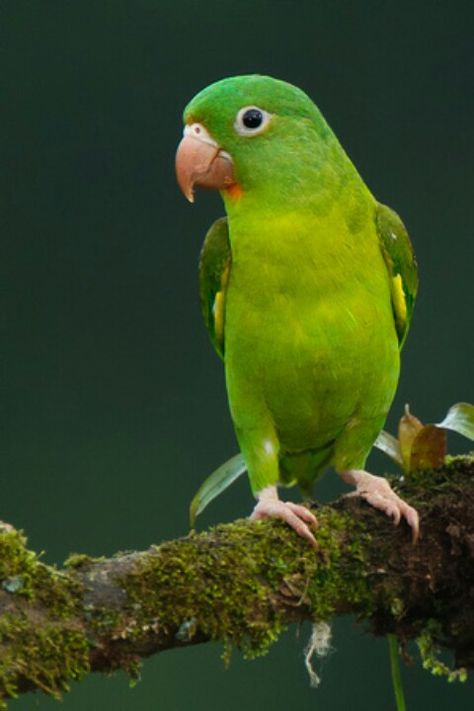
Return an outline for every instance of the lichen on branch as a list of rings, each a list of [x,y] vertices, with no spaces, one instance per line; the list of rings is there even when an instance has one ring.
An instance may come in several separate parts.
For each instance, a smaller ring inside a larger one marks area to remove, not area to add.
[[[470,602],[474,593],[474,457],[448,458],[442,468],[432,471],[419,471],[399,486],[404,498],[420,509],[423,538],[413,547],[409,529],[403,523],[398,527],[360,500],[350,496],[316,509],[318,550],[313,550],[282,522],[240,520],[141,551],[96,560],[85,555],[72,555],[61,570],[43,564],[37,555],[27,549],[24,535],[5,524],[0,529],[0,697],[4,700],[27,691],[40,690],[58,697],[71,680],[80,679],[90,672],[123,669],[136,678],[141,659],[162,650],[215,640],[224,642],[225,656],[235,646],[248,658],[264,653],[290,623],[300,620],[327,621],[337,614],[353,613],[366,622],[374,634],[396,633],[402,644],[411,639],[418,639],[426,668],[463,678],[465,668],[474,668],[474,616]],[[458,672],[447,670],[436,661],[435,649],[440,645],[453,651]]]

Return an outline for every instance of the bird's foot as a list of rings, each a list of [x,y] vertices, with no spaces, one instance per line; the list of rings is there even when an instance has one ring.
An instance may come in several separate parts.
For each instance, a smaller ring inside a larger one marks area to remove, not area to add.
[[[258,501],[250,517],[253,520],[259,520],[267,518],[275,518],[283,520],[314,547],[318,549],[318,545],[310,529],[310,526],[317,527],[318,523],[316,518],[312,512],[304,506],[296,504],[292,502],[283,502],[278,497],[276,487],[270,486],[258,493]]]
[[[395,525],[399,524],[403,516],[412,530],[412,539],[413,543],[417,542],[419,535],[419,516],[417,511],[409,505],[394,492],[387,480],[383,477],[373,475],[363,470],[348,470],[340,473],[343,480],[347,483],[356,486],[356,491],[347,496],[359,496],[365,500],[375,508],[380,510],[393,519]]]

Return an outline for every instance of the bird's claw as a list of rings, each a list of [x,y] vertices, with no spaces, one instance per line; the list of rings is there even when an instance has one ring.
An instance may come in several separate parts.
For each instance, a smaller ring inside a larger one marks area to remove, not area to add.
[[[284,521],[299,534],[303,538],[309,542],[314,548],[318,548],[317,542],[310,529],[310,526],[317,527],[318,523],[316,518],[312,512],[304,506],[290,502],[284,502],[278,499],[260,499],[254,509],[250,517],[252,520],[259,520],[267,518],[276,518]]]
[[[348,483],[355,484],[357,490],[348,496],[354,495],[358,496],[366,501],[375,508],[381,510],[388,516],[393,519],[394,525],[398,525],[403,517],[410,527],[412,532],[412,541],[414,545],[417,542],[420,534],[419,527],[419,515],[417,511],[403,500],[394,492],[386,478],[373,475],[361,470],[352,470],[349,472],[343,472],[343,478]]]

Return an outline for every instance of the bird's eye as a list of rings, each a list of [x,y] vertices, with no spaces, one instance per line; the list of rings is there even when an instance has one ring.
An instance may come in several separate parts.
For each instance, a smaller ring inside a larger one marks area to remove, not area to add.
[[[266,128],[272,116],[267,112],[255,106],[249,106],[241,109],[237,114],[234,126],[237,133],[241,135],[250,137],[262,133]]]
[[[263,121],[263,114],[258,108],[252,108],[245,111],[242,117],[242,122],[244,126],[248,129],[256,129],[260,127]]]

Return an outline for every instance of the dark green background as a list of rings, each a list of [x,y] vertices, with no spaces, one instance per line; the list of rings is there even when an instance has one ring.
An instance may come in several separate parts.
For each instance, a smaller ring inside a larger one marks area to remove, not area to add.
[[[404,352],[404,370],[389,425],[407,400],[422,420],[437,421],[454,401],[472,399],[473,150],[473,15],[471,2],[200,1],[118,0],[3,0],[0,6],[1,170],[3,378],[2,477],[0,517],[27,531],[31,546],[58,564],[71,550],[106,555],[118,550],[139,548],[187,533],[187,503],[203,477],[237,449],[228,415],[221,364],[212,352],[198,311],[196,263],[205,228],[222,210],[217,195],[200,195],[195,207],[188,205],[175,186],[173,160],[181,131],[181,109],[198,89],[225,75],[250,72],[268,73],[300,85],[315,99],[375,194],[400,212],[412,235],[421,268],[421,292],[412,331]],[[393,708],[385,641],[364,636],[351,620],[335,623],[335,653],[324,663],[322,687],[311,691],[301,657],[309,629],[291,630],[266,658],[245,664],[236,652],[228,672],[223,669],[218,645],[166,653],[145,663],[139,688],[130,691],[124,676],[89,678],[64,699],[63,711],[115,709],[119,710],[256,709],[382,709]],[[415,668],[403,669],[410,709],[472,709],[474,684],[452,686]],[[253,504],[246,482],[241,481],[205,514],[201,525],[245,515]],[[56,709],[49,698],[29,696],[12,704],[13,709]],[[328,474],[319,491],[324,499],[342,490],[334,475]],[[453,450],[468,445],[451,437]],[[375,457],[371,466],[381,469],[386,463]]]

